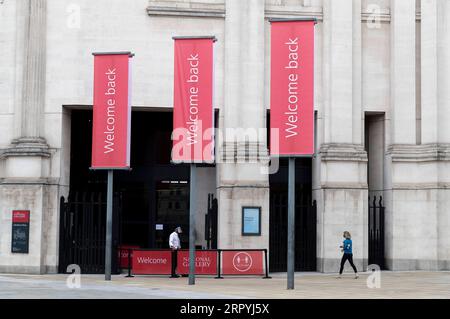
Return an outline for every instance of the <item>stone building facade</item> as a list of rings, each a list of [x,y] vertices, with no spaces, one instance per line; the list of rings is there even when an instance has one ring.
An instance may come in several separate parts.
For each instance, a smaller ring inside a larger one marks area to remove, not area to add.
[[[92,108],[93,72],[92,51],[133,51],[136,55],[133,61],[133,110],[169,110],[172,106],[173,66],[173,36],[215,35],[218,40],[215,46],[215,91],[214,106],[218,111],[218,128],[266,128],[270,89],[270,18],[316,18],[315,78],[316,152],[312,161],[312,196],[317,200],[317,270],[324,272],[336,271],[340,256],[338,248],[344,230],[351,230],[354,240],[355,260],[359,269],[368,265],[368,196],[383,196],[385,208],[385,250],[386,268],[393,270],[450,270],[450,177],[450,1],[445,0],[61,0],[3,0],[0,7],[0,272],[37,273],[57,272],[59,236],[59,199],[70,192],[70,167],[71,115],[73,110]],[[218,200],[218,247],[223,248],[267,248],[269,244],[270,187],[269,176],[260,172],[268,163],[238,163],[235,152],[229,152],[229,142],[249,156],[267,147],[266,140],[256,138],[245,144],[224,140],[216,146],[219,153],[229,161],[200,171],[199,188],[209,188],[203,193],[214,192]],[[30,254],[11,254],[11,212],[14,208],[31,210]],[[244,238],[241,233],[241,206],[261,206],[262,214],[262,236]],[[204,225],[199,224],[197,231],[201,233]]]

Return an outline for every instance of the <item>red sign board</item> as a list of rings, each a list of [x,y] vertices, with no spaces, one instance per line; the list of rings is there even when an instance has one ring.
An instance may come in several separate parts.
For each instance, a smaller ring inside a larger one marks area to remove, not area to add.
[[[133,55],[127,52],[125,53],[94,53],[94,92],[93,115],[92,158],[92,169],[127,169],[130,165],[130,138],[131,118],[130,91],[130,59]]]
[[[171,275],[171,251],[152,251],[134,250],[132,258],[132,270],[133,274],[140,275]]]
[[[119,246],[118,249],[118,255],[120,268],[128,268],[129,258],[128,259],[130,250],[131,252],[131,259],[133,256],[133,249],[137,249],[141,247],[137,246],[129,246],[125,245],[123,246]]]
[[[270,115],[271,137],[270,145],[271,155],[280,156],[313,155],[314,151],[314,30],[315,20],[307,21],[273,21],[271,25],[271,82]],[[274,134],[274,129],[278,129],[278,134]]]
[[[16,210],[14,210],[13,213],[12,218],[12,222],[15,223],[29,223],[30,219],[30,211]]]
[[[213,101],[213,48],[214,38],[175,38],[174,100],[173,128],[172,138],[173,142],[172,157],[172,161],[176,163],[212,163],[214,159]]]
[[[247,251],[243,250],[241,251],[222,251],[222,275],[264,275],[264,251]]]
[[[200,275],[217,275],[217,267],[218,251],[205,251],[197,250],[195,253],[196,258],[195,263],[195,274]],[[178,251],[178,255],[177,272],[180,274],[189,274],[189,251],[183,251]]]

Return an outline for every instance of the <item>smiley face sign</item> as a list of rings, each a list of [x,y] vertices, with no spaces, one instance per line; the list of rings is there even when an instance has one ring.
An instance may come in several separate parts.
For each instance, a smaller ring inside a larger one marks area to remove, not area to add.
[[[252,258],[248,253],[244,252],[240,252],[235,255],[233,259],[233,265],[236,270],[240,272],[245,272],[249,270],[252,266],[253,262]]]
[[[226,275],[264,275],[264,252],[261,250],[223,250],[221,256],[221,270],[222,268],[221,274]]]

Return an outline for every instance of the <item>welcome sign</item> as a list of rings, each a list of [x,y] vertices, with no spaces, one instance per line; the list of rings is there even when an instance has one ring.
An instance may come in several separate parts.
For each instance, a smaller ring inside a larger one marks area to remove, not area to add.
[[[130,59],[133,55],[129,52],[122,52],[118,53],[94,53],[94,94],[93,117],[92,160],[92,169],[126,169],[130,167],[130,141],[131,119],[130,90]]]
[[[172,159],[173,163],[214,163],[213,101],[213,49],[214,37],[175,37],[174,102],[173,129],[172,138],[173,142]]]
[[[132,268],[133,274],[140,275],[146,275],[150,274],[155,275],[167,275],[171,274],[172,256],[171,251],[159,251],[133,250],[132,257]]]
[[[284,20],[271,20],[271,94],[270,125],[272,129],[279,129],[277,134],[271,134],[271,155],[280,156],[312,155],[314,151],[314,28],[315,20],[296,21]]]

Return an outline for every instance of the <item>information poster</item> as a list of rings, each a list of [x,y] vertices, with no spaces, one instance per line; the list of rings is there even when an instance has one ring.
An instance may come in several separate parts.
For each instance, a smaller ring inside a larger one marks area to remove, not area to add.
[[[22,253],[27,254],[29,251],[29,235],[30,215],[30,211],[24,211],[14,210],[12,217],[12,232],[11,253]]]
[[[247,236],[257,236],[261,235],[261,224],[260,220],[261,216],[261,208],[259,207],[243,207],[242,214],[242,235]]]

